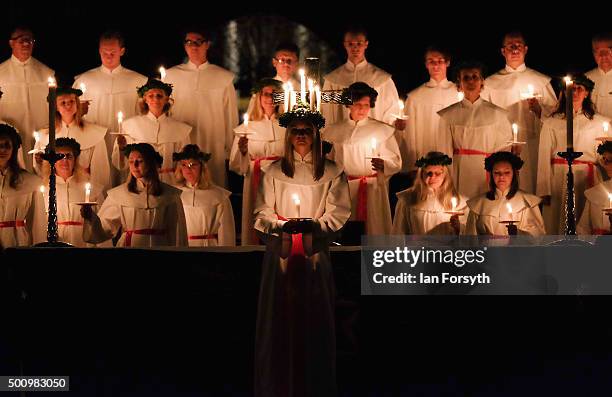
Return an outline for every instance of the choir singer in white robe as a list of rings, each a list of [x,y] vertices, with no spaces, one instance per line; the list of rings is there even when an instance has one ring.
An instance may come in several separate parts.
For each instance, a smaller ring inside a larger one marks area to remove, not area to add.
[[[585,206],[577,226],[577,234],[588,235],[599,235],[612,234],[612,230],[610,226],[612,218],[612,212],[608,213],[604,213],[604,209],[612,208],[612,139],[599,145],[596,152],[600,155],[597,166],[600,172],[599,183],[593,187],[585,191]]]
[[[97,214],[93,212],[89,206],[82,206],[81,214],[84,219],[83,240],[89,243],[102,243],[114,237],[121,230],[121,235],[117,242],[117,247],[154,247],[163,246],[188,247],[185,215],[181,198],[182,191],[164,183],[159,179],[158,170],[162,163],[162,157],[147,143],[129,144],[125,149],[130,172],[127,182],[108,191],[108,195]]]
[[[557,99],[555,93],[550,83],[551,78],[525,66],[525,57],[529,49],[521,32],[509,32],[504,37],[501,50],[506,62],[505,68],[490,76],[485,81],[485,88],[482,94],[483,98],[498,106],[507,110],[509,119],[512,123],[516,123],[518,128],[518,141],[526,142],[526,146],[521,146],[520,157],[524,160],[525,164],[521,171],[520,186],[521,190],[531,193],[535,193],[537,170],[537,161],[539,141],[539,136],[542,124],[541,119],[547,117],[555,110]]]
[[[34,131],[39,130],[48,125],[48,105],[47,98],[49,90],[48,85],[50,77],[54,77],[54,71],[31,56],[36,41],[32,32],[28,27],[18,27],[11,32],[9,42],[12,52],[11,58],[0,64],[0,86],[4,93],[0,105],[0,117],[15,127],[22,137],[24,158],[19,159],[20,164],[31,171],[32,167],[32,159],[26,153],[32,149],[34,144],[32,137]]]
[[[608,32],[609,33],[599,34],[592,38],[592,48],[593,56],[598,67],[586,73],[586,76],[595,83],[595,87],[592,96],[596,111],[606,117],[612,118],[612,33]]]
[[[263,79],[256,84],[254,99],[257,106],[252,108],[248,115],[248,126],[242,124],[235,129],[236,134],[230,156],[230,169],[244,177],[242,196],[242,212],[241,245],[254,245],[259,244],[259,239],[255,233],[253,226],[254,222],[253,212],[255,200],[262,179],[262,168],[274,161],[280,159],[284,152],[285,138],[285,129],[278,124],[279,106],[274,104],[273,95],[274,90],[283,91],[280,82],[274,79]],[[249,132],[241,135],[241,132]]]
[[[397,194],[398,200],[395,211],[392,234],[419,235],[431,234],[438,235],[459,235],[465,227],[467,212],[466,198],[459,195],[454,187],[449,166],[452,162],[451,158],[441,152],[429,152],[415,163],[418,168],[414,186]],[[448,213],[450,212],[463,212],[462,215]]]
[[[544,222],[539,209],[540,198],[522,191],[519,187],[519,171],[523,165],[523,161],[517,156],[510,152],[497,152],[488,157],[485,162],[485,168],[491,175],[488,192],[471,199],[467,202],[470,211],[467,222],[466,235],[485,235],[494,236],[523,235],[537,236],[545,234]],[[515,221],[515,224],[500,223],[504,221]]]
[[[190,30],[184,35],[184,48],[189,59],[187,63],[170,68],[164,81],[173,84],[175,104],[173,111],[173,117],[192,126],[191,141],[196,144],[204,151],[212,153],[211,164],[211,170],[214,183],[219,186],[227,187],[226,162],[229,156],[234,136],[233,130],[238,124],[238,112],[235,88],[233,84],[234,76],[231,72],[209,62],[207,55],[211,42],[206,32]]]
[[[325,129],[323,135],[325,140],[333,144],[333,148],[329,157],[342,166],[348,178],[351,195],[351,221],[364,222],[367,235],[380,235],[391,234],[392,220],[389,200],[388,185],[390,177],[401,169],[402,162],[398,145],[394,135],[394,128],[379,121],[369,118],[370,109],[378,105],[377,93],[373,88],[362,82],[350,84],[348,91],[352,104],[347,106],[349,110],[349,118],[331,125]]]
[[[181,152],[174,154],[173,159],[177,163],[176,176],[177,186],[183,191],[181,196],[185,212],[189,246],[194,247],[219,246],[235,246],[235,228],[233,211],[230,199],[231,192],[214,185],[212,182],[207,164],[211,155],[200,151],[197,145],[191,144],[185,146]]]
[[[258,193],[255,211],[255,227],[266,243],[257,318],[255,364],[255,396],[277,397],[304,396],[336,396],[335,367],[334,284],[328,246],[334,234],[343,226],[350,216],[350,199],[346,177],[339,166],[323,157],[319,129],[326,123],[319,113],[301,109],[282,114],[279,125],[287,128],[285,151],[282,159],[271,164],[266,170]]]

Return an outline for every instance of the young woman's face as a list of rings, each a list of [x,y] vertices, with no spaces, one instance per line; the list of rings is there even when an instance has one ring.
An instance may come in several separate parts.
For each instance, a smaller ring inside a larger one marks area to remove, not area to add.
[[[444,182],[445,176],[445,170],[443,166],[439,165],[430,165],[432,166],[427,166],[423,169],[422,173],[422,177],[425,184],[429,187],[433,189],[437,189],[441,187]]]
[[[0,167],[3,168],[7,165],[11,157],[13,149],[11,140],[7,137],[0,137]]]
[[[180,161],[180,165],[182,174],[186,181],[188,181],[192,186],[199,182],[200,174],[201,176],[202,165],[200,161],[195,159],[186,159]]]
[[[505,161],[496,163],[493,167],[492,174],[494,182],[496,187],[503,192],[508,190],[512,184],[513,178],[513,171],[512,167],[510,163]]]
[[[589,92],[584,86],[576,84],[574,87],[573,92],[573,98],[574,106],[578,106],[582,107],[583,102],[586,98],[588,96]]]
[[[57,109],[60,114],[63,118],[73,118],[77,111],[77,100],[75,94],[69,94],[65,95],[61,95],[57,97],[56,101],[57,105]]]
[[[311,150],[314,139],[314,130],[313,126],[307,123],[301,122],[296,122],[290,129],[290,142],[294,149],[297,151],[298,148],[307,148]]]
[[[143,177],[146,173],[147,169],[144,158],[140,152],[134,150],[130,152],[128,159],[130,171],[133,177],[138,179]]]
[[[261,93],[260,96],[260,103],[262,108],[266,113],[270,113],[274,111],[274,106],[273,95],[274,89],[272,86],[268,86],[263,88]]]
[[[149,89],[144,95],[144,99],[150,111],[157,113],[161,113],[168,102],[170,98],[166,94],[162,89]]]
[[[56,173],[65,179],[73,175],[74,169],[76,163],[76,159],[73,152],[70,148],[60,147],[56,148],[56,152],[65,156],[56,163]]]

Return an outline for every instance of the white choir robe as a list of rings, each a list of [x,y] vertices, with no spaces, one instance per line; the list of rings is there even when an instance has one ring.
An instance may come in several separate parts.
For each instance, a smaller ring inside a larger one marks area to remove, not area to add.
[[[107,128],[87,122],[85,122],[83,129],[74,122],[69,125],[62,122],[61,128],[56,129],[56,138],[62,137],[75,139],[81,146],[81,152],[79,156],[79,165],[89,174],[89,178],[92,183],[100,185],[105,191],[111,188],[111,172],[108,152],[105,139]],[[48,129],[41,130],[40,139],[34,148],[44,150],[49,142]],[[39,175],[41,170],[38,164],[34,160],[34,169]]]
[[[43,182],[40,178],[25,171],[21,173],[22,182],[15,189],[9,186],[11,172],[8,168],[4,172],[0,171],[0,248],[5,248],[17,246],[27,246],[46,241],[47,233],[47,220],[45,210],[45,203],[39,189]],[[46,195],[49,187],[46,187]]]
[[[263,120],[249,122],[248,130],[255,133],[248,135],[248,152],[243,157],[238,147],[239,134],[235,136],[229,163],[230,169],[244,177],[242,197],[241,245],[254,245],[259,244],[259,240],[255,234],[253,226],[254,222],[253,212],[255,200],[258,188],[253,186],[254,180],[258,178],[260,185],[263,175],[262,168],[284,155],[285,128],[280,127],[276,118],[269,119],[265,115]],[[244,124],[235,129],[236,132],[245,131]],[[259,167],[258,176],[254,178],[257,162]]]
[[[81,206],[75,203],[85,202],[86,196],[85,188],[87,181],[78,182],[73,175],[66,180],[56,174],[57,213],[58,231],[58,240],[64,242],[68,243],[76,247],[94,247],[97,245],[86,243],[83,239],[83,219],[80,212]],[[102,186],[92,183],[89,201],[99,203],[91,208],[95,211],[99,208],[104,200],[104,192]],[[111,242],[107,240],[106,244],[100,244],[97,246],[112,246]]]
[[[81,101],[90,100],[88,112],[84,117],[88,121],[105,127],[111,132],[118,132],[118,122],[117,115],[121,110],[125,120],[138,114],[137,104],[138,100],[137,88],[147,83],[147,77],[120,65],[111,71],[103,65],[98,67],[85,72],[75,77],[73,88],[81,89],[81,83],[86,85],[86,92],[80,97]],[[105,139],[108,153],[111,153],[115,136],[107,134]]]
[[[350,217],[350,200],[346,177],[339,166],[326,159],[325,174],[316,182],[312,175],[312,157],[310,153],[303,158],[295,152],[295,172],[292,179],[284,175],[278,162],[273,163],[267,168],[257,198],[255,213],[255,229],[261,232],[267,246],[263,265],[256,330],[255,375],[255,396],[277,397],[294,395],[301,391],[310,396],[331,396],[336,394],[335,373],[334,284],[329,252],[329,242]],[[312,238],[313,256],[306,255],[304,266],[292,262],[292,257],[285,259],[281,258],[282,227],[285,222],[278,217],[290,218],[299,216],[312,218],[314,223]],[[299,213],[292,199],[292,194],[298,194],[301,202]],[[295,292],[289,296],[288,291]]]
[[[404,113],[407,117],[405,131],[401,134],[403,137],[400,148],[402,153],[403,165],[402,170],[406,172],[416,170],[415,161],[422,157],[431,151],[438,151],[449,146],[447,141],[451,138],[446,134],[440,135],[439,125],[440,121],[439,111],[458,101],[458,92],[455,84],[445,79],[439,83],[430,78],[430,81],[411,91],[407,96]]]
[[[118,247],[138,247],[142,248],[164,246],[188,247],[185,215],[181,198],[181,190],[162,183],[163,191],[159,197],[147,194],[143,184],[137,180],[138,194],[129,192],[127,182],[108,191],[108,195],[98,212],[91,220],[84,220],[83,235],[83,240],[89,243],[96,244],[104,242],[116,235],[120,228],[122,233],[116,245]]]
[[[440,125],[440,134],[450,136],[446,148],[440,147],[440,151],[453,157],[453,179],[456,188],[461,195],[471,198],[489,190],[486,173],[484,166],[484,161],[487,156],[497,151],[510,150],[511,146],[508,142],[512,140],[512,134],[511,125],[507,118],[508,112],[480,98],[474,104],[465,99],[438,112],[441,118]]]
[[[360,121],[346,120],[329,126],[323,132],[323,139],[332,143],[333,147],[329,157],[342,166],[349,180],[351,203],[351,220],[364,220],[360,216],[360,209],[364,205],[368,205],[363,209],[367,212],[365,230],[368,235],[382,235],[391,233],[392,221],[388,190],[388,183],[391,176],[400,171],[402,162],[398,145],[394,135],[394,129],[376,120],[368,118]],[[384,158],[384,172],[380,173],[372,170],[371,156]],[[360,186],[367,186],[367,203],[362,203],[359,193]],[[373,154],[372,143],[372,138],[377,139],[377,151]]]
[[[198,66],[189,62],[168,69],[164,82],[173,84],[173,96],[175,100],[172,110],[173,117],[192,126],[191,141],[199,146],[202,151],[212,153],[212,157],[209,161],[212,177],[215,184],[223,187],[227,186],[226,166],[225,162],[229,155],[234,136],[233,130],[238,124],[238,116],[236,92],[233,84],[234,74],[218,66],[208,63]]]
[[[507,236],[508,232],[506,224],[499,222],[514,220],[518,230],[516,234],[521,235],[537,236],[546,234],[543,219],[539,208],[540,198],[536,196],[520,191],[520,189],[509,201],[506,197],[507,192],[503,193],[496,188],[496,196],[495,200],[489,200],[484,193],[467,201],[470,212],[468,218],[466,228],[466,235],[482,235]],[[511,217],[506,205],[510,203],[513,211]]]
[[[247,113],[249,113],[250,114],[254,106],[256,105],[255,100],[255,94],[252,94],[247,109]],[[295,78],[291,77],[288,82],[291,83],[294,90],[299,91],[300,87],[300,82],[295,79]],[[287,83],[287,81],[283,81],[281,77],[277,75],[272,79],[279,81],[284,85]],[[281,103],[280,107],[281,105],[280,111],[284,111],[283,105]],[[305,87],[308,88],[308,86]]]
[[[49,120],[47,96],[49,92],[48,83],[48,77],[54,77],[54,71],[31,56],[24,64],[15,57],[12,57],[0,65],[0,87],[3,93],[0,103],[0,116],[7,122],[14,126],[21,135],[24,158],[20,158],[20,164],[24,164],[28,170],[32,171],[32,159],[27,154],[34,146],[33,132],[39,130],[48,125]]]
[[[134,116],[123,123],[122,131],[127,134],[125,137],[128,144],[137,143],[146,143],[151,144],[156,151],[163,157],[163,163],[159,171],[161,181],[171,185],[175,184],[175,169],[172,157],[174,152],[180,152],[184,146],[191,143],[190,134],[192,127],[164,114],[157,118],[150,112],[146,115]],[[119,170],[125,172],[128,168],[128,161],[127,157],[121,154],[117,142],[115,141],[112,154],[112,164]]]
[[[232,193],[224,189],[213,185],[206,189],[194,188],[188,185],[179,187],[182,191],[181,197],[185,213],[188,238],[189,247],[227,246],[235,246],[235,226],[232,206],[229,198]]]
[[[377,91],[378,95],[375,105],[370,112],[370,117],[389,124],[393,124],[399,112],[399,106],[398,102],[399,98],[397,90],[390,74],[364,60],[361,64],[355,65],[349,61],[344,64],[325,76],[325,80],[323,90],[341,90],[356,82],[364,82]],[[349,119],[349,110],[342,105],[322,103],[321,109],[327,125]],[[299,86],[298,89],[293,88],[299,92]]]
[[[556,154],[567,150],[567,120],[558,115],[545,120],[540,136],[537,184],[536,194],[541,197],[551,196],[551,204],[543,206],[543,213],[548,233],[554,235],[562,235],[565,231],[565,209],[567,186],[567,163]],[[580,218],[584,205],[584,191],[596,184],[595,165],[598,156],[596,150],[599,143],[596,138],[605,135],[602,131],[602,123],[607,119],[596,114],[592,120],[587,119],[584,114],[574,115],[574,150],[583,152],[582,156],[575,160],[572,167],[574,178],[575,206],[576,219]],[[612,131],[608,131],[608,136],[612,136]]]
[[[612,118],[612,69],[605,74],[600,68],[596,68],[586,73],[586,76],[594,82],[595,86],[593,91],[591,97],[598,113],[608,118]]]
[[[439,201],[431,189],[428,189],[427,199],[415,205],[410,205],[410,198],[415,188],[409,188],[396,194],[398,199],[393,222],[392,234],[397,235],[454,235],[455,231],[450,223],[451,214],[445,213],[451,208],[445,208]],[[460,228],[460,233],[464,231],[468,213],[469,211],[467,206],[465,197],[460,196],[457,206],[455,210],[464,212],[464,214],[459,216]]]
[[[612,234],[609,216],[602,210],[610,208],[610,200],[608,195],[612,192],[612,179],[598,184],[584,192],[585,198],[585,204],[583,212],[577,225],[576,231],[578,235],[603,235]]]
[[[527,143],[521,147],[520,156],[525,163],[521,170],[519,183],[520,189],[528,193],[534,193],[536,187],[537,165],[539,138],[542,123],[535,113],[530,111],[528,101],[521,98],[521,93],[528,93],[528,85],[533,86],[533,92],[542,97],[537,99],[542,109],[542,120],[555,110],[557,102],[555,93],[550,83],[551,78],[527,67],[523,64],[515,70],[508,66],[485,79],[485,85],[482,95],[484,99],[508,111],[509,121],[518,125],[518,141]]]

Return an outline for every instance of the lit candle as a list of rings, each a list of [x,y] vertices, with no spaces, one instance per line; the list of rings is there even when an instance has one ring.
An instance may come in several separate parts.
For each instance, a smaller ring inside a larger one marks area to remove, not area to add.
[[[508,220],[513,221],[512,208],[511,204],[509,203],[507,203],[506,206],[509,216],[510,219]]]
[[[85,186],[85,202],[89,203],[90,201],[91,185],[88,181]]]
[[[402,100],[398,100],[399,112],[399,117],[401,120],[404,116],[404,104]]]
[[[294,193],[292,196],[292,198],[294,202],[296,208],[297,214],[298,219],[300,216],[300,205],[301,203],[298,195]]]
[[[606,135],[607,134],[609,130],[609,122],[605,121],[605,123],[604,121],[602,125],[603,131]]]
[[[455,212],[457,205],[457,199],[456,197],[452,197],[451,200],[452,207],[452,211]]]
[[[166,76],[166,71],[164,67],[162,65],[159,69],[161,81],[163,82]]]
[[[512,126],[513,137],[513,141],[514,143],[518,142],[518,125],[515,123],[513,123]]]
[[[372,157],[374,157],[374,156],[378,154],[376,154],[377,148],[377,140],[376,138],[372,138],[371,141],[372,153]]]
[[[290,109],[293,110],[296,104],[297,100],[297,92],[292,90],[290,93]]]
[[[289,108],[289,92],[290,83],[286,84],[283,84],[284,94],[284,112],[288,112]]]
[[[49,77],[48,80],[49,94],[48,98],[49,106],[49,143],[48,145],[51,151],[55,151],[55,128],[56,108],[57,86],[56,81],[53,77]]]
[[[306,102],[306,88],[305,73],[304,69],[300,69],[299,71],[300,77],[300,98],[302,103],[305,104]]]
[[[117,115],[118,125],[118,131],[120,134],[122,130],[123,114],[120,110]]]
[[[321,91],[319,85],[316,85],[315,89],[316,91],[316,108],[317,112],[320,112],[321,102]]]
[[[314,84],[312,79],[308,79],[309,100],[309,107],[311,111],[314,111],[315,107],[314,100]]]
[[[567,139],[566,137],[568,150],[573,150],[573,83],[570,77],[566,76],[564,80],[566,84],[566,110],[565,114],[567,123]]]
[[[534,86],[532,84],[528,84],[527,88],[528,86],[527,92],[530,98],[533,98],[535,94],[534,90]]]
[[[607,208],[612,209],[612,193],[608,193],[609,203],[609,207]]]
[[[458,92],[457,97],[457,98],[459,102],[463,100],[464,98],[464,93],[462,92]]]
[[[87,91],[86,86],[86,84],[84,83],[80,83],[80,89],[82,92],[84,96],[86,92]]]
[[[248,129],[249,117],[248,113],[244,113],[243,117],[243,121],[244,123],[245,129]]]

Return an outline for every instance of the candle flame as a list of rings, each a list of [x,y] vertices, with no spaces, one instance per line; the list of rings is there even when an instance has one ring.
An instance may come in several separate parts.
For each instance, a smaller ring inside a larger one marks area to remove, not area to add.
[[[305,75],[305,71],[302,67],[302,69],[299,69],[299,75],[302,77],[306,76]]]
[[[293,195],[292,193],[292,200],[293,200],[295,205],[299,205],[300,204],[300,200],[298,195],[294,193]]]
[[[507,203],[506,206],[509,214],[512,214],[512,207],[510,203]]]
[[[85,187],[87,191],[90,191],[91,189],[91,183],[87,182],[89,183],[86,183]]]
[[[457,199],[456,197],[452,197],[451,200],[451,202],[453,210],[456,208],[457,204]]]
[[[162,65],[159,69],[161,79],[163,80],[165,78],[166,74],[166,70]]]
[[[40,138],[40,133],[38,131],[34,131],[33,134],[33,136],[36,142],[39,142]]]
[[[123,122],[123,116],[124,118],[122,111],[119,111],[117,115],[118,122],[121,123]]]
[[[458,101],[462,101],[464,98],[464,93],[462,92],[458,92],[457,97]]]
[[[567,75],[569,76],[564,77],[564,79],[566,86],[571,85],[572,83],[572,81],[571,76]]]
[[[52,77],[48,77],[48,86],[51,87],[56,87],[56,80]]]
[[[404,109],[405,105],[404,107],[404,102],[400,99],[399,101],[398,99],[398,104],[400,111]]]
[[[512,130],[514,134],[517,134],[518,132],[518,125],[515,123],[513,123],[512,126]]]
[[[41,185],[39,189],[40,192],[44,194],[45,192],[45,186],[43,185]]]
[[[249,121],[249,117],[248,113],[244,113],[243,118],[243,120],[245,127],[248,126]]]
[[[603,131],[607,133],[609,130],[609,122],[605,121],[607,122],[603,122]]]
[[[84,94],[85,94],[87,89],[85,83],[80,83],[80,89],[83,93]]]

